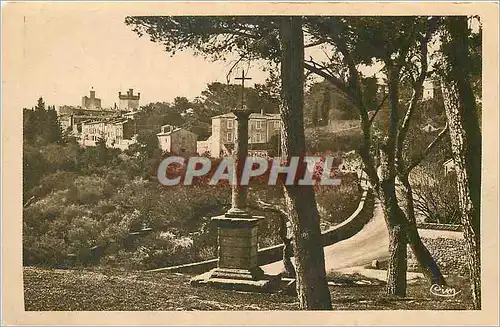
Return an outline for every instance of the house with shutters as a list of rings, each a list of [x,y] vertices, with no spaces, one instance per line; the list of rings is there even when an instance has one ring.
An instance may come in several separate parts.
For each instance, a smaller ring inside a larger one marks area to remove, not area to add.
[[[81,129],[82,127],[80,142],[82,146],[96,146],[100,139],[104,140],[107,147],[125,150],[132,144],[137,143],[137,121],[123,118],[114,118],[110,119],[90,120],[82,122]]]
[[[211,117],[212,135],[205,141],[198,141],[197,153],[206,153],[213,157],[218,157],[230,155],[234,145],[237,127],[237,123],[236,116],[232,113],[229,113]],[[262,113],[252,113],[249,117],[249,127],[248,131],[249,135],[249,152],[256,151],[260,152],[265,151],[271,138],[280,134],[281,126],[281,118],[279,114],[271,114],[260,112]]]

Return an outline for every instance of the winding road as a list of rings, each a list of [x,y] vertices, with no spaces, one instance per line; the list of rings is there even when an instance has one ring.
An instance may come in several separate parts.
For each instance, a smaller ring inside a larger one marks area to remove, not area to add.
[[[346,270],[347,268],[360,267],[371,264],[373,260],[377,260],[382,261],[388,258],[389,237],[380,201],[376,200],[374,210],[374,216],[359,232],[350,238],[328,246],[324,247],[325,259],[325,268],[327,273],[333,271]],[[429,238],[445,237],[450,238],[463,238],[462,233],[458,232],[427,230],[423,230],[419,229],[419,234],[424,237]],[[261,267],[267,273],[276,274],[285,271],[282,262],[278,261]]]
[[[363,227],[361,231],[350,238],[328,246],[324,247],[325,259],[325,268],[327,272],[332,271],[339,270],[350,267],[363,266],[371,263],[374,259],[381,260],[388,258],[388,248],[389,242],[388,233],[380,203],[377,201],[375,205],[373,218]],[[261,267],[266,273],[275,274],[279,273],[284,270],[282,262],[278,261]]]

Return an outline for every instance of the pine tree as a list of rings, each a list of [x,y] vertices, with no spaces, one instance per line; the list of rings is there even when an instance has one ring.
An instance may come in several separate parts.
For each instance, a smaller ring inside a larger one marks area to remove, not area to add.
[[[45,102],[41,96],[38,100],[37,104],[34,108],[34,122],[33,126],[34,130],[34,134],[35,134],[37,139],[39,139],[43,132],[43,128],[46,114]]]
[[[25,144],[29,144],[34,143],[36,136],[36,123],[34,111],[30,109],[23,109],[23,140]]]
[[[58,143],[62,141],[62,131],[57,117],[57,113],[54,106],[50,107],[50,105],[48,109],[45,114],[44,125],[44,129],[43,133],[45,141],[49,143]]]
[[[481,180],[481,144],[482,140],[477,108],[474,96],[474,90],[471,82],[472,70],[470,50],[469,33],[467,25],[467,17],[463,16],[448,17],[445,22],[445,29],[442,35],[443,42],[444,70],[442,78],[444,105],[450,132],[451,145],[457,178],[457,184],[461,216],[461,221],[464,232],[465,246],[470,277],[470,285],[474,309],[481,309],[481,269],[480,236]]]

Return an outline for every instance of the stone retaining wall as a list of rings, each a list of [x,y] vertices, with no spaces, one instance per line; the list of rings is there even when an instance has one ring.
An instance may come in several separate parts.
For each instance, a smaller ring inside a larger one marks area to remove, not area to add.
[[[373,216],[374,203],[375,201],[373,193],[371,190],[364,189],[359,205],[354,213],[342,223],[331,228],[322,233],[323,242],[324,246],[330,245],[346,239],[358,233],[363,227]],[[205,261],[187,264],[150,270],[151,272],[166,271],[173,272],[196,273],[201,273],[217,267],[218,259],[213,259]],[[258,250],[257,258],[259,266],[269,264],[281,260],[283,255],[283,244],[276,245]]]
[[[322,234],[324,246],[328,246],[349,238],[356,234],[370,221],[373,216],[375,198],[371,190],[364,190],[357,208],[351,216],[341,223],[327,230]]]
[[[467,271],[464,239],[459,239],[443,238],[423,238],[421,239],[436,261],[443,274],[458,274],[463,276],[467,276]],[[418,270],[418,264],[410,248],[408,246],[408,270],[414,271]]]
[[[462,229],[461,225],[442,224],[434,223],[417,223],[417,228],[422,229],[444,230],[453,231],[462,231]]]

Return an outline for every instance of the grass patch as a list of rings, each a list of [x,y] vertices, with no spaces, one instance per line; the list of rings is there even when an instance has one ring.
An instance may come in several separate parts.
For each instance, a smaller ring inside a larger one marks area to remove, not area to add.
[[[299,305],[296,297],[283,294],[260,294],[213,289],[208,287],[191,287],[189,283],[190,275],[166,273],[151,273],[140,271],[98,270],[62,270],[25,267],[24,274],[25,311],[159,311],[178,310],[182,311],[203,310],[299,310]],[[408,296],[404,299],[387,297],[384,293],[386,288],[383,283],[367,285],[354,284],[355,280],[367,280],[366,276],[332,276],[331,281],[350,280],[354,283],[329,286],[334,310],[459,310],[470,309],[471,301],[466,280],[460,277],[448,277],[449,284],[463,291],[454,298],[442,298],[431,295],[426,282],[422,281],[408,286]]]

